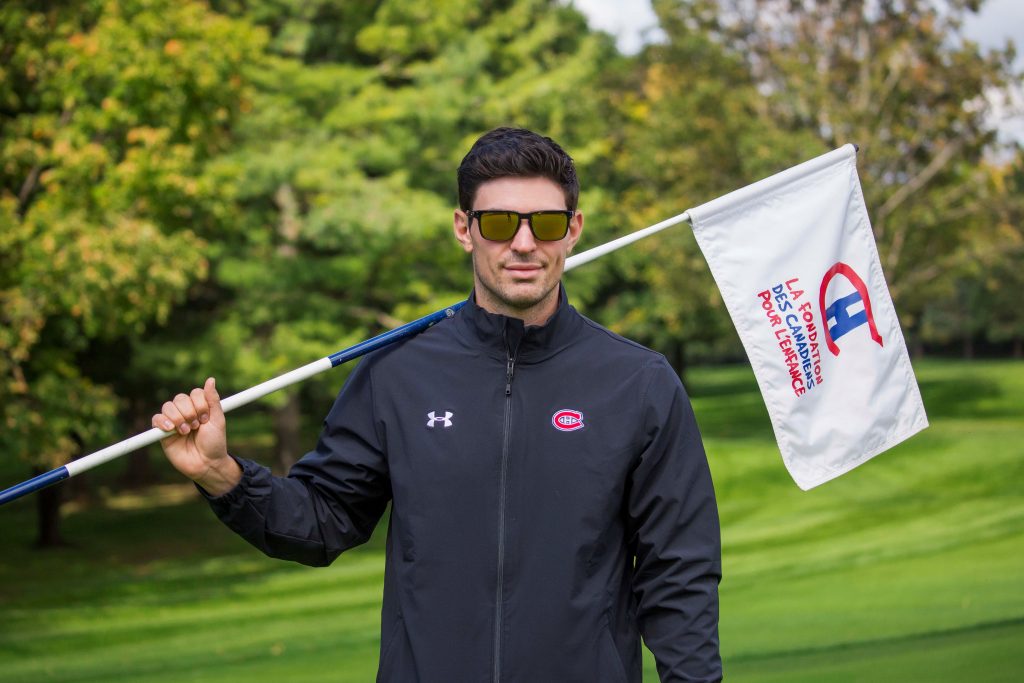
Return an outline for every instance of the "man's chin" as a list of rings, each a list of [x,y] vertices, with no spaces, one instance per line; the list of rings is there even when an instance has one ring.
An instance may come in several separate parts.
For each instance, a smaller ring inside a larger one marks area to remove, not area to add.
[[[539,274],[535,277],[515,279],[496,274],[492,277],[481,277],[481,273],[477,271],[476,283],[484,299],[490,301],[491,305],[499,309],[505,309],[516,314],[528,315],[531,310],[550,302],[553,291],[557,298],[558,280],[553,283]]]
[[[552,289],[545,289],[540,284],[532,283],[528,285],[512,285],[505,287],[501,293],[501,297],[505,304],[510,307],[519,310],[529,310],[546,301],[551,293]]]

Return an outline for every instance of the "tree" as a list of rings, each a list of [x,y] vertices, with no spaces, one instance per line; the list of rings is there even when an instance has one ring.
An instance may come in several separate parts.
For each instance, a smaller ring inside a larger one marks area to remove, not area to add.
[[[601,209],[611,215],[616,230],[637,229],[665,219],[784,167],[810,149],[819,150],[822,145],[811,136],[780,129],[762,113],[761,96],[744,56],[732,53],[691,17],[714,8],[712,3],[693,3],[685,17],[663,3],[657,7],[666,42],[649,46],[636,58],[609,75],[605,87],[610,97],[612,150],[606,156],[614,161]],[[598,282],[589,295],[600,319],[614,330],[663,351],[680,374],[691,357],[727,357],[739,353],[738,341],[710,274],[690,231],[682,226],[617,253],[593,267]]]
[[[193,290],[209,302],[191,301],[174,319],[173,328],[139,341],[133,354],[136,364],[147,365],[187,342],[194,352],[162,366],[160,386],[173,386],[173,377],[197,376],[201,368],[215,368],[223,387],[241,388],[463,298],[473,280],[451,235],[455,167],[471,140],[489,127],[504,124],[532,126],[558,137],[588,141],[597,120],[585,95],[605,59],[615,55],[609,37],[590,33],[580,14],[556,2],[533,0],[481,3],[452,0],[427,5],[409,0],[388,0],[357,16],[340,2],[251,5],[217,3],[223,11],[255,19],[269,30],[268,54],[249,74],[255,86],[252,110],[239,125],[237,146],[206,167],[205,182],[218,187],[239,230],[219,239],[206,290]],[[340,385],[339,374],[331,373],[268,398],[277,465],[282,471],[302,452],[302,415],[320,416]],[[329,48],[322,41],[324,23],[345,24],[342,43]]]
[[[1003,216],[1002,227],[1005,233],[1003,259],[984,276],[987,296],[984,302],[987,335],[992,342],[1010,342],[1013,357],[1019,359],[1024,358],[1024,308],[1020,304],[1020,292],[1024,290],[1024,271],[1019,267],[1024,258],[1024,146],[1019,145],[1013,161],[997,172],[997,181],[1009,199]]]
[[[974,0],[871,2],[863,0],[723,0],[714,4],[685,0],[658,2],[662,18],[696,27],[731,54],[745,62],[761,98],[757,112],[780,129],[820,141],[807,147],[809,153],[851,142],[860,144],[859,166],[882,263],[906,331],[917,334],[923,310],[936,298],[951,295],[950,279],[958,268],[979,257],[987,269],[1004,259],[1005,234],[998,229],[1000,205],[1007,200],[981,161],[997,144],[990,116],[992,100],[1022,80],[1012,67],[1013,47],[985,54],[962,34],[963,15],[981,5]]]
[[[994,188],[993,194],[1001,200],[994,203],[996,223],[988,229],[998,238],[991,241],[976,240],[964,245],[965,256],[945,279],[950,290],[947,296],[933,299],[925,308],[922,315],[921,337],[933,344],[948,344],[954,341],[961,341],[964,357],[973,357],[976,340],[996,344],[1009,344],[1011,353],[1018,358],[1024,355],[1024,314],[1019,303],[1019,293],[1024,285],[1024,275],[1019,266],[1024,253],[1024,152],[1019,148],[1015,159],[1005,164],[984,164]]]
[[[46,470],[81,454],[85,444],[100,443],[113,435],[121,403],[106,377],[119,359],[107,355],[122,340],[140,335],[151,323],[166,320],[172,308],[206,272],[205,241],[219,229],[217,189],[197,182],[198,170],[228,144],[232,124],[247,101],[239,66],[259,51],[260,34],[241,24],[210,14],[201,4],[154,0],[126,2],[82,2],[50,6],[27,2],[6,2],[0,12],[0,42],[4,67],[0,98],[4,114],[0,137],[0,241],[0,419],[6,428],[2,451]],[[60,542],[56,498],[42,496],[40,545]]]

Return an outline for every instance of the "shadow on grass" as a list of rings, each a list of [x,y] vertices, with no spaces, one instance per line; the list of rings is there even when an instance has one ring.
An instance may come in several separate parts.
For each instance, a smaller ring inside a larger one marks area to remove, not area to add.
[[[770,683],[782,681],[793,683],[828,680],[835,681],[874,681],[879,682],[919,680],[940,681],[1014,681],[1024,659],[1019,648],[1014,647],[1024,633],[1024,619],[1009,619],[939,631],[908,634],[896,637],[847,643],[803,650],[781,650],[769,653],[745,655],[739,654],[726,658],[726,670],[731,680]]]
[[[695,368],[688,374],[686,386],[692,398],[713,398],[743,395],[759,391],[752,371],[749,366],[737,365],[711,369],[705,368]]]
[[[1021,407],[1013,405],[1012,401],[1002,400],[1006,394],[996,380],[978,376],[967,378],[927,379],[918,381],[927,413],[931,418],[990,418],[1019,417],[1022,413]]]
[[[768,415],[752,370],[748,365],[740,364],[722,367],[695,367],[688,373],[686,385],[702,435],[706,438],[774,439]]]
[[[198,495],[181,502],[124,510],[93,507],[67,515],[62,526],[67,545],[50,549],[34,548],[35,506],[19,502],[6,508],[0,518],[0,535],[3,539],[4,562],[0,564],[0,603],[7,609],[68,606],[130,597],[136,601],[151,593],[156,600],[200,601],[210,597],[232,594],[239,585],[278,573],[304,569],[295,563],[269,558],[225,527]],[[345,553],[383,552],[388,521],[386,513],[369,542]]]
[[[694,410],[701,433],[706,438],[737,439],[751,439],[766,440],[770,443],[774,441],[774,435],[766,408],[760,396],[745,396],[730,400],[708,400],[694,401]]]

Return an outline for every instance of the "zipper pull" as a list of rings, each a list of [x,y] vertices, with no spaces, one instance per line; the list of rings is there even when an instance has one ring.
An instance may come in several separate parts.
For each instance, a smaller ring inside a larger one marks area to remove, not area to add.
[[[511,396],[511,386],[514,370],[514,358],[510,356],[507,362],[507,380],[506,384],[505,393],[506,397]]]

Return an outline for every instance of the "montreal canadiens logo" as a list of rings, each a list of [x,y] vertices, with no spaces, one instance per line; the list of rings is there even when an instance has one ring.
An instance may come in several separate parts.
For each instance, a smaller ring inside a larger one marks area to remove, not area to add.
[[[570,409],[560,409],[553,414],[552,419],[552,424],[557,430],[565,432],[575,431],[584,428],[583,416],[582,412]]]

